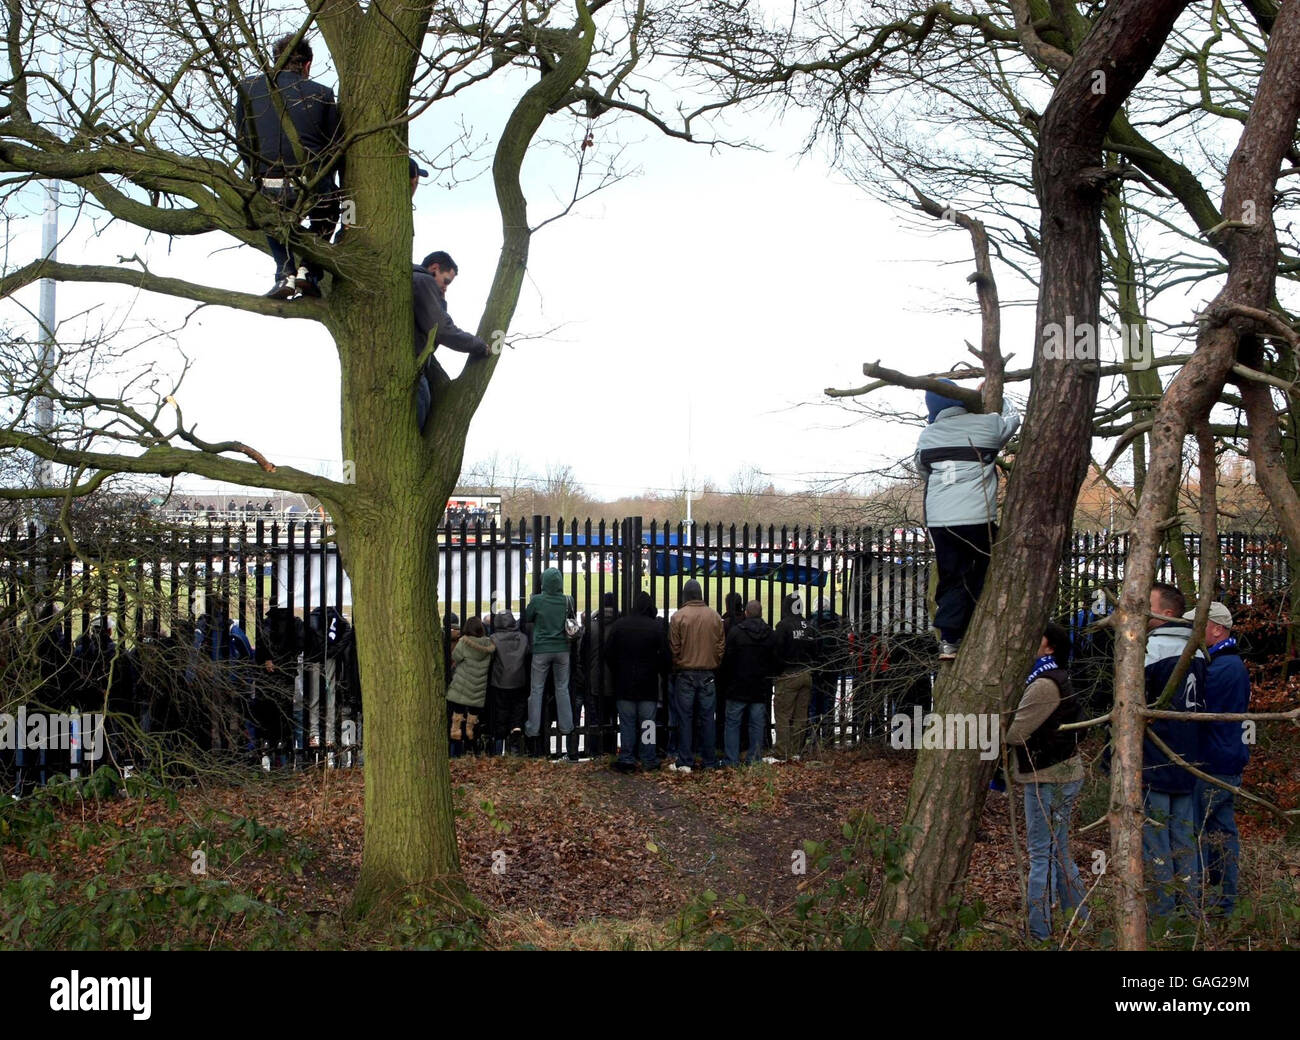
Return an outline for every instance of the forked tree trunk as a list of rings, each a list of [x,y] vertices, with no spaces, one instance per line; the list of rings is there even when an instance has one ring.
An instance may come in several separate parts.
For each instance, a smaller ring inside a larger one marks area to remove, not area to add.
[[[1095,360],[1046,360],[1040,347],[1048,324],[1097,327],[1101,284],[1100,239],[1103,137],[1115,114],[1154,60],[1186,0],[1123,0],[1109,3],[1062,76],[1040,124],[1040,148],[1034,176],[1041,210],[1042,265],[1033,364],[1034,374],[1020,451],[1008,486],[1005,513],[984,592],[956,662],[940,679],[935,692],[935,711],[947,713],[1007,712],[1015,706],[1032,653],[1045,623],[1078,493],[1087,468],[1098,379]],[[877,906],[876,923],[882,943],[907,922],[920,923],[930,944],[938,941],[951,929],[963,892],[979,817],[995,763],[981,761],[977,751],[919,751],[905,817],[905,880],[887,889]]]
[[[1225,184],[1223,216],[1238,225],[1227,230],[1228,280],[1208,309],[1194,355],[1178,373],[1157,408],[1146,491],[1138,509],[1117,618],[1116,695],[1112,716],[1111,867],[1119,874],[1118,944],[1126,950],[1146,947],[1146,920],[1141,843],[1143,821],[1141,775],[1144,722],[1144,652],[1149,590],[1155,573],[1164,507],[1180,478],[1183,441],[1194,424],[1208,417],[1237,359],[1239,346],[1255,351],[1260,324],[1240,309],[1266,310],[1273,297],[1278,248],[1272,212],[1279,165],[1291,146],[1300,109],[1300,4],[1283,6],[1274,25],[1256,98],[1231,162]],[[1248,408],[1260,399],[1248,386],[1242,392]],[[1260,429],[1261,445],[1268,430]]]

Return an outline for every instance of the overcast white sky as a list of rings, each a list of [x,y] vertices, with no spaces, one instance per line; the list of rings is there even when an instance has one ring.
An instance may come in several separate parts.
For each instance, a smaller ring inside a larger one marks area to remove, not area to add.
[[[879,422],[849,424],[852,417],[824,402],[824,387],[860,385],[866,359],[919,373],[968,359],[962,340],[978,341],[979,325],[971,303],[969,241],[959,229],[922,232],[831,170],[820,155],[795,160],[806,127],[799,120],[735,119],[727,135],[766,144],[768,151],[715,150],[660,138],[627,123],[619,126],[627,164],[640,170],[537,234],[513,334],[558,330],[506,351],[470,433],[465,465],[493,453],[518,457],[534,472],[565,462],[599,499],[682,486],[687,472],[725,487],[741,467],[756,466],[781,487],[796,489],[827,474],[871,474],[910,454],[917,427]],[[285,321],[208,308],[198,314],[177,338],[194,363],[179,398],[189,419],[207,439],[241,438],[279,462],[339,474],[339,364],[327,332],[314,323]],[[458,325],[474,328],[490,282],[500,241],[499,220],[489,178],[483,176],[450,189],[424,181],[414,203],[416,255],[446,248],[461,266],[447,302]],[[60,258],[109,264],[138,250],[154,271],[257,293],[270,287],[272,263],[265,255],[216,235],[148,242],[124,227],[93,238],[85,217],[73,228],[67,210]],[[91,309],[94,321],[175,321],[190,308],[166,299],[98,286],[59,286],[60,319]],[[535,222],[554,211],[570,186],[568,167],[549,151],[530,165],[530,217]],[[14,227],[7,262],[18,264],[39,254],[39,193],[32,192],[32,217]],[[412,125],[413,146],[435,155],[455,129],[436,109]],[[465,113],[481,134],[493,133],[504,117],[500,95],[483,99]],[[1004,314],[1004,351],[1032,336],[1031,307]],[[1003,301],[1027,298],[1006,273]],[[175,368],[174,353],[158,352],[158,365]],[[607,147],[605,126],[596,123],[597,146]],[[35,310],[35,288],[21,298]]]

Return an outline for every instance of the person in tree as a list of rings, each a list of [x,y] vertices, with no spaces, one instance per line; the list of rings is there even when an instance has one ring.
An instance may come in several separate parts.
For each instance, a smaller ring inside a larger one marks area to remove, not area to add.
[[[235,127],[239,150],[261,192],[290,210],[303,195],[313,200],[307,216],[311,233],[328,240],[337,226],[340,210],[335,174],[343,168],[338,150],[343,134],[333,90],[310,79],[313,51],[307,40],[287,35],[274,42],[272,63],[280,68],[272,83],[266,73],[240,82],[235,103]],[[301,274],[285,235],[268,235],[268,245],[277,266],[275,284],[267,297],[287,300],[298,294],[320,298],[323,268],[307,260]]]
[[[981,593],[997,528],[997,455],[1018,429],[1020,417],[1008,399],[1000,415],[970,413],[960,401],[932,391],[925,392],[928,425],[922,430],[914,458],[915,466],[925,479],[925,517],[935,554],[937,572],[936,607],[933,623],[940,633],[940,661],[953,660]]]
[[[1208,908],[1228,915],[1235,908],[1238,891],[1238,861],[1240,845],[1234,813],[1234,792],[1195,778],[1195,816]],[[1251,681],[1232,634],[1233,617],[1226,604],[1211,602],[1205,632],[1208,658],[1204,711],[1215,713],[1246,713],[1249,709]],[[1241,722],[1213,721],[1200,723],[1200,748],[1205,772],[1231,787],[1239,787],[1251,753]],[[1184,614],[1184,620],[1193,621],[1195,609]]]
[[[1056,902],[1065,923],[1087,893],[1070,849],[1069,832],[1072,811],[1085,777],[1084,763],[1077,750],[1079,731],[1059,728],[1082,719],[1080,700],[1073,690],[1067,668],[1072,651],[1068,632],[1060,625],[1048,623],[1013,720],[1004,739],[1008,747],[1014,749],[1014,780],[1024,786],[1024,808],[1029,861],[1027,898],[1030,937],[1041,941],[1051,937],[1051,905]]]
[[[488,344],[477,336],[458,328],[447,312],[445,293],[458,274],[458,266],[446,251],[434,251],[413,267],[412,286],[414,313],[414,353],[417,359],[429,348],[430,353],[422,367],[417,383],[417,421],[422,432],[429,415],[434,387],[447,376],[434,359],[431,348],[443,347],[470,355],[470,360],[487,358],[492,352]]]

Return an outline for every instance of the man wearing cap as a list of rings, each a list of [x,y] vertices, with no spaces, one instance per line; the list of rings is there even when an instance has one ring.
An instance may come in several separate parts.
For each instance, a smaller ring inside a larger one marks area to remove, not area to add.
[[[412,278],[414,313],[414,353],[417,358],[430,346],[444,347],[470,355],[470,360],[486,358],[492,351],[484,340],[457,327],[446,310],[445,292],[458,273],[458,268],[451,256],[442,250],[427,255],[420,264],[414,266]],[[431,407],[433,387],[448,378],[430,352],[422,368],[417,384],[417,420],[422,432]]]
[[[409,158],[410,191],[413,198],[421,178],[427,178],[430,172],[420,167],[414,158]]]
[[[1238,884],[1239,836],[1234,818],[1234,793],[1196,777],[1196,817],[1207,908],[1230,914],[1235,906]],[[1209,658],[1204,711],[1214,713],[1243,713],[1249,710],[1250,678],[1231,632],[1233,618],[1226,605],[1217,601],[1210,604],[1204,637]],[[1200,749],[1204,771],[1223,783],[1239,788],[1250,751],[1243,722],[1216,721],[1201,723]],[[1194,609],[1183,616],[1190,621],[1195,617]]]
[[[982,589],[997,528],[997,455],[1017,430],[1021,419],[1011,403],[1005,400],[1002,414],[971,414],[960,401],[933,391],[926,391],[927,426],[922,430],[914,458],[915,466],[925,479],[925,518],[934,547],[937,573],[936,606],[933,624],[940,632],[940,661],[954,659]]]

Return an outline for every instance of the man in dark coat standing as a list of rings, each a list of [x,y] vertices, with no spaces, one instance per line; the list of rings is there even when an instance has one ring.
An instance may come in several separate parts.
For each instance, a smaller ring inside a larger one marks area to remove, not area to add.
[[[604,656],[611,670],[619,724],[619,752],[614,768],[624,773],[635,771],[637,754],[644,769],[653,771],[658,765],[654,720],[661,679],[669,671],[671,660],[667,634],[657,615],[652,598],[646,591],[639,591],[635,597],[632,612],[615,620],[608,629]]]
[[[761,602],[752,599],[746,606],[743,620],[732,624],[727,634],[725,652],[721,668],[721,686],[726,697],[725,766],[740,765],[740,731],[742,722],[748,727],[749,748],[746,760],[751,765],[761,760],[764,734],[769,722],[773,677],[777,670],[774,632],[761,616]]]
[[[1239,836],[1234,814],[1234,792],[1196,777],[1194,817],[1197,827],[1207,909],[1229,914],[1234,910],[1238,891]],[[1231,631],[1233,622],[1231,612],[1223,602],[1211,602],[1204,635],[1209,659],[1206,680],[1205,711],[1213,713],[1247,713],[1251,690],[1250,678]],[[1239,721],[1200,722],[1200,748],[1205,772],[1231,787],[1239,787],[1251,753],[1246,731]],[[1194,620],[1195,609],[1184,614],[1184,620]]]

